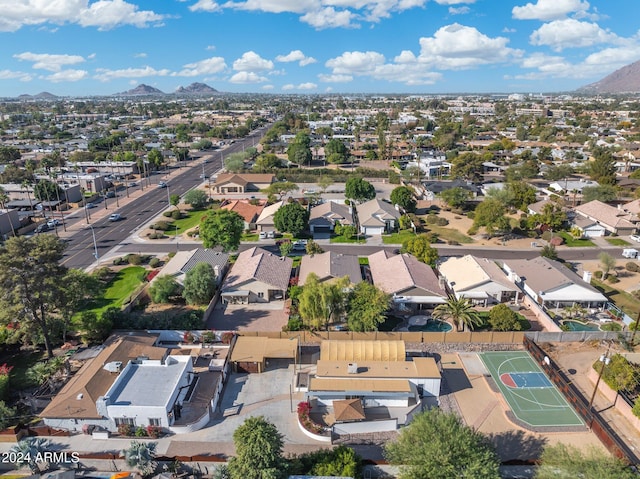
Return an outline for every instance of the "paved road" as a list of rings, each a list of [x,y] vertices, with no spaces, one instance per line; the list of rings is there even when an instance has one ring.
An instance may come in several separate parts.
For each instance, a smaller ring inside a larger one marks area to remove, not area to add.
[[[169,196],[173,194],[182,195],[204,181],[199,177],[203,172],[209,177],[221,168],[223,156],[241,151],[245,148],[254,146],[268,128],[264,127],[245,138],[237,141],[220,152],[203,153],[183,167],[168,171],[163,174],[156,174],[145,180],[145,184],[129,189],[130,200],[125,201],[126,191],[120,191],[118,201],[124,203],[118,207],[115,199],[107,199],[106,211],[104,203],[88,211],[92,214],[91,227],[87,226],[87,220],[83,212],[78,212],[68,218],[66,226],[69,231],[65,234],[58,227],[60,236],[65,238],[68,244],[62,263],[69,268],[86,268],[95,262],[95,252],[101,258],[110,250],[120,244],[140,227],[162,212],[169,204]],[[118,212],[125,219],[115,222],[108,221],[108,214]],[[166,181],[169,188],[160,188],[156,185],[161,181]],[[204,163],[203,156],[208,156],[208,163]],[[95,247],[92,234],[95,234]],[[136,198],[131,200],[131,195]]]

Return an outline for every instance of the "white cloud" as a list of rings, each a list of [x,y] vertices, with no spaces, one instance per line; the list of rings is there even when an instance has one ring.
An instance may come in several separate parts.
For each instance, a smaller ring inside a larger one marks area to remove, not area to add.
[[[450,15],[457,15],[466,14],[470,12],[470,8],[465,6],[461,7],[450,7],[448,10]]]
[[[504,37],[491,38],[481,33],[475,28],[462,25],[455,23],[441,28],[431,37],[424,37],[420,39],[421,51],[419,57],[419,61],[430,64],[439,69],[464,69],[486,64],[491,64],[505,62],[521,56],[523,51],[506,47],[509,40]]]
[[[282,90],[286,91],[295,90],[312,90],[317,89],[318,85],[314,83],[310,82],[305,82],[307,83],[302,83],[297,85],[291,84],[286,84],[282,86]]]
[[[322,82],[333,83],[344,83],[349,82],[353,80],[353,76],[349,75],[331,74],[333,75],[321,74],[317,76]]]
[[[576,13],[579,15],[584,15],[590,7],[588,1],[576,0],[538,0],[537,3],[528,3],[523,6],[517,6],[513,7],[512,12],[513,18],[524,20],[539,20],[544,21],[555,20],[565,18],[571,13]]]
[[[220,11],[221,9],[220,5],[215,2],[216,1],[210,0],[199,0],[198,2],[190,6],[188,10],[195,11],[200,11],[213,12]]]
[[[303,22],[308,24],[319,30],[327,28],[336,28],[340,27],[345,28],[353,28],[358,26],[352,23],[355,17],[354,13],[348,10],[343,10],[337,11],[332,7],[326,7],[326,8],[315,10],[308,12],[300,18]]]
[[[345,74],[349,75],[370,73],[374,71],[376,66],[384,64],[385,59],[383,55],[377,52],[368,51],[364,52],[354,51],[356,52],[344,52],[341,56],[328,60],[325,65],[333,70],[333,74]]]
[[[147,57],[147,53],[141,52],[139,53],[134,53],[133,56],[135,58],[145,58]]]
[[[261,89],[267,91],[273,90],[274,88],[274,86],[270,84],[269,85],[265,85],[261,86]]]
[[[602,43],[615,43],[620,41],[619,37],[601,28],[595,23],[583,22],[573,19],[563,19],[544,24],[530,35],[530,43],[537,46],[548,46],[556,51],[560,51],[566,48],[586,47]]]
[[[21,61],[33,62],[32,68],[37,69],[41,69],[54,72],[57,72],[61,70],[63,66],[72,65],[85,62],[84,57],[78,55],[56,54],[40,54],[29,52],[22,53],[13,55],[13,57]]]
[[[232,76],[229,80],[230,83],[243,84],[263,83],[268,81],[268,78],[259,75],[253,72],[241,71]]]
[[[444,5],[467,4],[470,4],[475,3],[475,0],[435,0],[437,4]]]
[[[199,61],[183,65],[183,69],[178,72],[172,73],[173,76],[177,76],[192,77],[202,75],[215,74],[224,71],[227,67],[223,57],[212,57]]]
[[[285,63],[290,62],[297,62],[301,66],[306,66],[313,63],[315,63],[318,61],[312,57],[306,57],[301,50],[293,50],[286,55],[279,55],[276,57],[276,61]]]
[[[29,74],[24,72],[7,70],[0,70],[0,80],[17,80],[25,82],[30,81],[34,78]]]
[[[265,71],[273,69],[274,65],[272,61],[264,59],[256,53],[252,51],[248,51],[243,54],[241,58],[237,59],[233,62],[233,69],[242,72],[248,72]]]
[[[156,70],[155,68],[148,66],[141,68],[132,68],[113,70],[100,68],[96,69],[96,73],[93,78],[104,82],[119,78],[137,78],[159,76],[167,76],[171,72],[167,69]]]
[[[162,22],[167,16],[147,10],[140,10],[137,5],[120,0],[103,0],[95,1],[89,4],[89,0],[1,0],[0,5],[2,13],[0,17],[0,31],[16,31],[24,26],[50,24],[62,25],[67,24],[78,24],[82,26],[94,26],[104,30],[123,25],[133,25],[139,27],[144,27]]]
[[[56,83],[63,82],[73,82],[85,79],[89,75],[87,71],[83,70],[70,69],[56,72],[50,75],[46,76],[46,80]]]
[[[216,50],[216,46],[214,45],[209,45],[205,47],[205,50],[210,51]]]
[[[502,31],[504,33],[515,33],[517,30],[514,28],[504,27]]]

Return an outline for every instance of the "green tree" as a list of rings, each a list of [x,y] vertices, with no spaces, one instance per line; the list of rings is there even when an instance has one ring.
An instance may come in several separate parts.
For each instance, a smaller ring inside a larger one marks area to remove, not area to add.
[[[131,441],[130,447],[122,451],[121,454],[124,458],[126,463],[129,467],[137,469],[141,473],[143,477],[150,476],[156,468],[155,455],[157,447],[157,442],[149,442]]]
[[[540,463],[535,474],[535,479],[577,478],[585,479],[630,479],[638,477],[625,462],[600,449],[593,448],[586,452],[573,446],[560,443],[545,446],[540,459]]]
[[[289,145],[287,152],[288,158],[290,162],[298,164],[298,165],[309,164],[312,159],[312,154],[310,146],[311,142],[309,135],[305,132],[298,132],[293,140]]]
[[[479,204],[476,209],[473,226],[476,227],[485,227],[487,234],[491,237],[497,232],[506,232],[509,228],[509,223],[508,219],[505,215],[504,205],[498,199],[488,198]]]
[[[189,205],[194,209],[201,209],[205,207],[208,201],[207,195],[204,191],[197,189],[193,189],[185,193],[183,200],[185,204]]]
[[[549,166],[543,174],[544,178],[550,181],[556,181],[564,179],[570,176],[574,173],[574,168],[569,165],[562,164],[560,165],[555,165]]]
[[[149,288],[149,293],[154,303],[168,303],[181,292],[181,287],[173,277],[166,275],[168,276],[160,276],[155,279]]]
[[[520,331],[522,327],[515,312],[510,309],[506,304],[501,303],[491,308],[489,312],[489,324],[492,330],[497,331]]]
[[[180,195],[176,194],[172,194],[171,196],[170,194],[170,203],[173,207],[174,206],[179,209],[178,204],[179,206],[180,200]]]
[[[557,260],[558,258],[558,254],[556,249],[554,245],[552,244],[546,244],[541,248],[540,252],[540,256],[545,257],[552,260]]]
[[[500,479],[499,460],[493,447],[485,437],[471,427],[464,425],[456,414],[444,412],[437,407],[416,415],[407,427],[401,429],[397,439],[385,444],[385,454],[390,463],[400,465],[400,479]]]
[[[53,347],[50,335],[51,326],[55,321],[54,313],[57,300],[62,293],[62,280],[68,270],[60,264],[65,246],[65,244],[52,235],[37,235],[31,238],[21,237],[10,237],[0,250],[0,300],[3,304],[3,313],[13,315],[12,319],[35,326],[41,332],[48,357],[53,358]]]
[[[612,389],[617,392],[624,391],[633,391],[639,383],[640,375],[637,366],[629,362],[627,358],[619,354],[614,354],[607,365],[598,360],[593,364],[593,368],[599,373],[604,366],[602,378],[605,383]]]
[[[295,191],[299,190],[298,185],[292,182],[286,181],[281,182],[277,182],[273,183],[266,188],[260,191],[270,196],[273,195],[278,195],[280,199],[281,199],[289,193]]]
[[[54,201],[60,198],[64,198],[64,193],[57,184],[51,181],[47,180],[39,180],[35,185],[33,189],[35,198],[40,201]]]
[[[286,257],[290,254],[293,249],[293,243],[290,241],[284,241],[280,244],[279,248],[281,256],[282,257]]]
[[[611,270],[615,269],[616,264],[616,260],[613,256],[606,252],[602,252],[598,255],[598,259],[603,272],[603,279],[607,279],[606,278]]]
[[[17,412],[15,408],[9,406],[2,400],[0,400],[0,431],[12,425]]]
[[[259,156],[256,160],[253,167],[254,170],[263,171],[267,171],[275,169],[282,168],[282,160],[274,154],[270,153],[266,153]]]
[[[322,254],[324,251],[318,243],[310,239],[307,243],[305,250],[308,255]]]
[[[321,283],[315,273],[310,273],[306,279],[302,292],[299,297],[299,311],[305,323],[315,329],[328,329],[329,322],[343,313],[346,300],[345,288],[349,286],[349,277],[340,278],[337,281]]]
[[[338,164],[347,162],[348,150],[345,144],[341,140],[332,138],[324,147],[326,159],[331,163],[336,163]]]
[[[21,158],[21,154],[19,149],[13,146],[0,146],[0,163],[5,164],[12,163]]]
[[[88,343],[95,343],[93,342],[101,343],[108,337],[113,327],[113,323],[110,319],[108,315],[104,316],[102,315],[98,316],[94,311],[84,311],[80,313],[80,325],[83,331],[83,340]]]
[[[416,259],[433,267],[435,266],[439,257],[437,249],[431,246],[429,236],[425,234],[421,234],[406,240],[403,244],[401,250],[402,253],[408,253],[414,256]]]
[[[607,184],[596,186],[587,186],[582,189],[582,202],[587,203],[594,200],[598,200],[602,202],[609,202],[615,200],[617,197],[617,190],[615,186]]]
[[[464,206],[469,199],[470,193],[469,191],[463,188],[459,187],[455,187],[442,191],[440,194],[440,199],[446,203],[449,207],[454,208],[459,208]]]
[[[376,331],[379,324],[383,323],[386,319],[385,314],[388,310],[390,306],[390,296],[374,285],[364,281],[362,281],[355,286],[349,296],[348,305],[347,323],[351,331]]]
[[[541,213],[533,215],[532,220],[539,225],[545,225],[549,227],[553,230],[560,230],[567,221],[566,213],[561,205],[556,203],[548,203],[543,206]]]
[[[244,220],[238,213],[223,209],[219,209],[208,214],[201,220],[199,228],[199,234],[203,241],[204,248],[213,248],[220,245],[224,251],[236,250],[239,246],[244,228]]]
[[[228,464],[231,479],[281,479],[284,475],[285,464],[282,454],[283,444],[283,437],[274,425],[261,416],[249,418],[233,432],[233,438],[236,451],[236,456],[231,459]]]
[[[508,182],[506,188],[511,198],[510,206],[514,206],[520,210],[526,212],[529,205],[536,202],[536,189],[530,185],[522,181]]]
[[[345,197],[358,202],[363,202],[375,198],[376,194],[374,186],[365,180],[359,177],[350,177],[345,184]]]
[[[390,197],[391,202],[400,206],[407,212],[411,213],[415,212],[417,202],[416,201],[413,190],[411,188],[404,186],[398,186],[392,190]]]
[[[187,272],[185,276],[182,295],[186,302],[191,305],[207,305],[212,299],[215,293],[216,285],[216,277],[214,269],[209,263],[202,262],[195,265],[195,267]]]
[[[616,174],[615,159],[610,148],[602,147],[596,147],[592,149],[593,160],[589,164],[589,175],[591,179],[597,182],[601,185],[614,185],[616,181]]]
[[[465,179],[471,181],[482,181],[484,171],[484,167],[483,163],[488,160],[481,155],[474,152],[464,152],[452,160],[452,164],[451,175],[455,178]],[[492,154],[491,156],[487,159],[492,159]]]
[[[465,298],[460,298],[450,295],[445,303],[435,307],[433,313],[434,318],[446,321],[451,321],[458,332],[462,324],[463,329],[466,327],[471,330],[478,326],[482,325],[482,320],[479,314],[473,307],[471,303]]]
[[[165,161],[163,156],[161,152],[157,149],[153,149],[148,153],[147,158],[149,163],[153,168],[157,170],[161,168]]]
[[[57,307],[62,317],[63,322],[62,341],[66,342],[66,335],[69,323],[74,314],[78,312],[94,298],[99,297],[104,287],[96,276],[77,269],[70,269],[65,274],[61,282],[61,293],[57,298]]]
[[[239,173],[244,170],[245,164],[245,159],[243,153],[235,153],[228,156],[224,159],[224,165],[225,169],[229,172],[235,173]]]
[[[335,476],[346,477],[360,477],[360,469],[361,459],[352,448],[343,445],[339,445],[333,449],[323,454],[321,453],[313,458],[318,458],[309,473],[316,476],[327,476],[331,477]]]
[[[308,221],[308,210],[296,202],[291,202],[280,207],[274,215],[274,225],[279,232],[290,232],[293,236],[297,236],[306,229]]]

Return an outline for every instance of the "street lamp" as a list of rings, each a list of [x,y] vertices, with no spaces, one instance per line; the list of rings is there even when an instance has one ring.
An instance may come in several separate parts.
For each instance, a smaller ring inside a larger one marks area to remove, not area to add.
[[[175,227],[175,235],[176,247],[176,251],[180,250],[179,249],[178,236],[178,225],[176,224],[172,225]]]
[[[96,262],[99,258],[96,239],[94,228],[91,224],[87,223],[87,225],[90,229],[91,230],[94,248],[94,256],[96,260]]]
[[[598,391],[598,387],[606,367],[610,362],[609,352],[610,348],[610,344],[605,354],[602,354],[599,358],[599,362],[602,363],[592,396],[591,396],[588,407],[590,412],[597,392]],[[593,423],[593,418],[592,421]]]

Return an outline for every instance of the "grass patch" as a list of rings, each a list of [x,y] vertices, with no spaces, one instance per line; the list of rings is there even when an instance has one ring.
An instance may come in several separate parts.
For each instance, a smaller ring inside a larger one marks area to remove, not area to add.
[[[295,256],[291,257],[293,260],[292,268],[296,268],[299,267],[301,262],[302,256]]]
[[[586,239],[577,239],[567,232],[561,231],[562,232],[554,233],[563,238],[565,245],[569,247],[592,247],[596,245],[590,240]]]
[[[606,296],[608,300],[612,302],[627,314],[632,317],[636,317],[639,309],[640,309],[640,301],[632,295],[624,291],[621,291],[596,279],[592,279],[591,284]]]
[[[171,224],[170,228],[164,233],[170,237],[172,234],[176,234],[175,227],[178,225],[177,234],[181,234],[199,225],[202,217],[205,216],[208,210],[201,209],[199,210],[189,210],[183,211],[184,217],[178,220],[174,220]]]
[[[147,272],[145,268],[141,266],[129,266],[117,272],[108,284],[102,297],[92,301],[86,310],[95,312],[98,316],[107,309],[111,307],[121,307],[138,286],[142,283]]]
[[[610,322],[610,323],[601,324],[600,329],[604,331],[620,331],[622,330],[622,326],[618,323],[614,322]]]
[[[412,230],[402,230],[398,232],[381,236],[384,244],[396,244],[401,245],[406,241],[417,236]]]
[[[368,257],[358,257],[359,265],[363,266],[367,266],[369,265],[369,261]]]
[[[29,380],[26,375],[26,371],[37,363],[47,358],[47,355],[45,351],[21,351],[0,360],[0,364],[6,363],[8,366],[12,366],[13,368],[10,373],[9,379],[10,389],[15,390],[22,390],[39,385]]]
[[[252,242],[258,241],[259,239],[259,234],[257,233],[252,233],[246,234],[248,233],[243,233],[242,238],[241,236],[241,241]]]
[[[491,330],[489,323],[489,311],[479,311],[479,315],[483,323],[474,330]],[[528,331],[531,327],[530,322],[522,315],[516,312],[517,319],[521,327],[520,331]]]
[[[366,243],[366,238],[351,237],[349,238],[342,236],[335,236],[330,238],[330,243],[349,243],[356,244],[354,243],[361,244]]]
[[[632,244],[623,239],[619,238],[605,238],[606,241],[613,246],[628,246]]]
[[[472,238],[464,234],[456,229],[450,228],[434,225],[427,225],[428,230],[438,235],[441,240],[448,241],[456,242],[462,244],[470,244],[474,242]]]
[[[389,332],[404,322],[404,319],[394,316],[387,316],[386,320],[378,326],[378,331]]]

